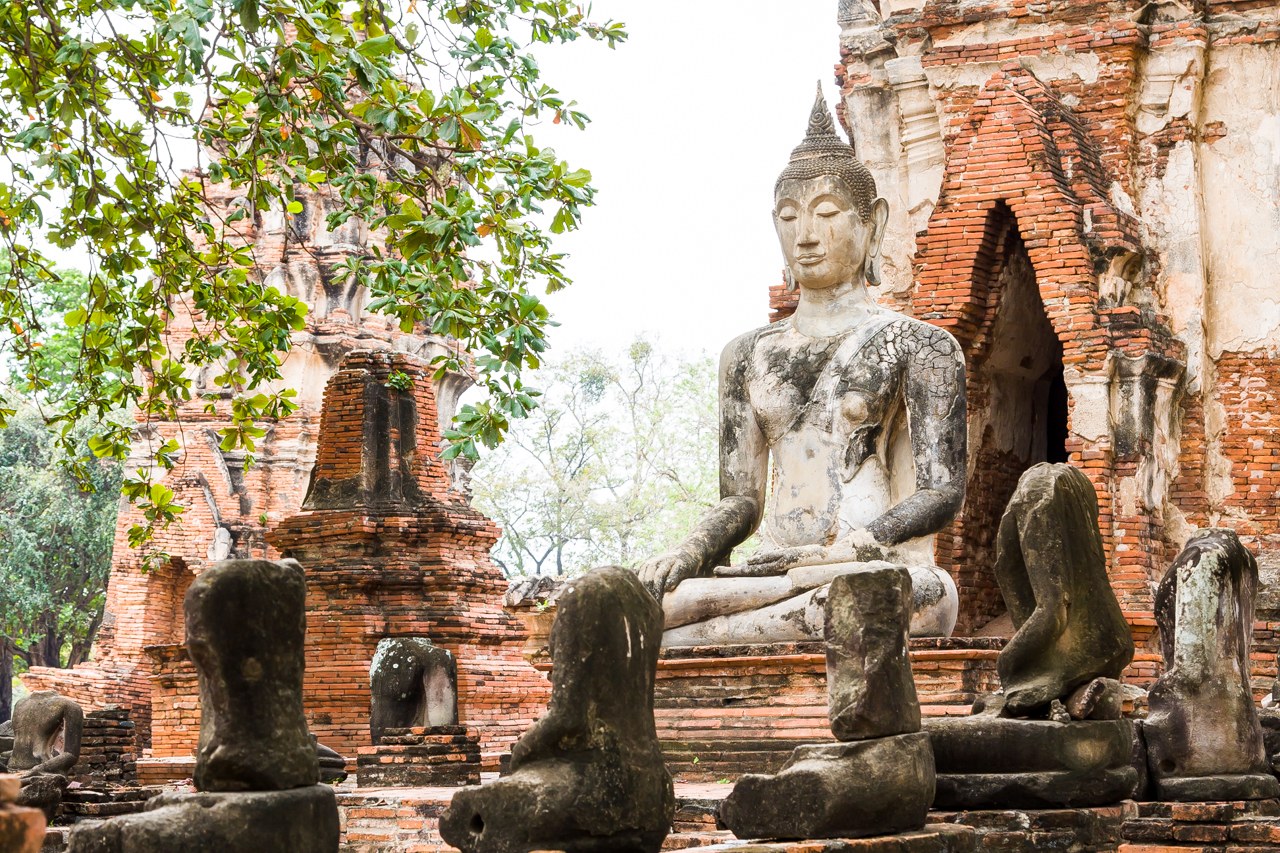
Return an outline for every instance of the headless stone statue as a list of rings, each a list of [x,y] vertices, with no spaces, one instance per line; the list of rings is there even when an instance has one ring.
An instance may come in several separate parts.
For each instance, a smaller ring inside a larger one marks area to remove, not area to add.
[[[675,549],[640,566],[640,578],[664,604],[666,647],[821,640],[825,588],[837,575],[890,565],[908,566],[913,580],[912,635],[950,636],[959,602],[951,576],[933,565],[933,536],[953,519],[963,502],[966,470],[965,364],[958,344],[945,330],[878,306],[867,292],[867,282],[878,283],[877,263],[889,210],[868,170],[839,136],[819,90],[805,138],[775,187],[774,219],[793,286],[799,289],[799,306],[792,317],[738,337],[726,347],[720,362],[720,501]],[[728,565],[731,553],[762,524],[764,550],[743,563]],[[765,514],[771,459],[774,488]]]
[[[657,853],[668,833],[674,816],[674,789],[657,738],[653,712],[653,696],[662,627],[662,611],[632,573],[614,566],[598,569],[572,581],[561,596],[551,634],[552,694],[547,711],[512,749],[511,774],[487,785],[460,789],[440,819],[441,838],[465,853],[525,853],[532,850],[562,850],[577,853]]]
[[[1270,772],[1250,682],[1250,655],[1258,574],[1256,560],[1231,529],[1196,530],[1161,582],[1156,595],[1156,613],[1166,671],[1148,693],[1149,715],[1142,725],[1148,752],[1148,765],[1158,800],[1215,801],[1275,798],[1280,794],[1280,786]]]
[[[721,820],[740,838],[822,839],[891,834],[923,827],[934,796],[935,776],[933,756],[928,736],[920,731],[921,717],[907,649],[909,619],[913,600],[910,574],[904,569],[883,569],[839,576],[832,581],[825,605],[825,626],[830,723],[839,744],[800,746],[776,776],[748,774],[741,777],[719,811]]]
[[[192,582],[184,602],[187,648],[198,674],[201,708],[201,730],[194,776],[197,794],[165,793],[148,801],[145,812],[78,827],[71,834],[68,853],[338,853],[339,821],[333,788],[316,783],[320,775],[316,744],[308,732],[302,704],[306,598],[304,571],[296,561],[228,560],[206,569]]]
[[[1134,739],[1133,721],[1121,719],[1121,688],[1117,679],[1135,654],[1131,634],[1109,582],[1099,529],[1096,493],[1086,475],[1068,465],[1040,463],[1024,473],[1002,519],[997,540],[996,578],[1017,630],[996,661],[1004,695],[980,697],[970,718],[927,721],[938,772],[936,808],[946,809],[1058,808],[1107,805],[1132,795],[1140,778],[1131,763]]]
[[[1110,585],[1099,527],[1096,491],[1086,475],[1069,465],[1040,463],[1024,473],[999,527],[995,574],[1017,632],[999,656],[998,665],[1007,716],[1023,716],[1047,709],[1054,700],[1065,701],[1078,689],[1099,678],[1117,679],[1135,655],[1132,635]]]
[[[14,705],[12,721],[14,734],[13,750],[8,762],[8,772],[22,776],[22,788],[18,798],[18,805],[40,808],[50,821],[55,817],[64,791],[69,783],[67,775],[79,760],[84,716],[79,704],[51,690],[33,692]]]
[[[372,744],[380,744],[385,729],[419,727],[454,726],[458,724],[457,685],[457,662],[449,650],[436,647],[425,637],[383,638],[379,643],[370,667],[371,701],[370,726]]]

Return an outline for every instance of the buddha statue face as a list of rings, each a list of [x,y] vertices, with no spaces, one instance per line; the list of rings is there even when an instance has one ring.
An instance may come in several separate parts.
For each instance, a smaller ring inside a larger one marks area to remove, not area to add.
[[[872,205],[871,216],[864,220],[854,195],[841,177],[830,175],[819,175],[809,179],[786,179],[779,184],[775,195],[774,220],[786,263],[793,279],[799,286],[813,290],[825,290],[845,284],[856,286],[863,282],[868,258],[878,255],[883,238],[887,207],[881,198]]]
[[[792,282],[810,291],[826,291],[843,286],[858,288],[866,281],[879,284],[875,266],[867,262],[878,257],[888,215],[887,201],[876,197],[876,184],[869,170],[858,159],[852,146],[839,137],[819,85],[804,140],[792,151],[791,158],[775,185],[774,219]]]

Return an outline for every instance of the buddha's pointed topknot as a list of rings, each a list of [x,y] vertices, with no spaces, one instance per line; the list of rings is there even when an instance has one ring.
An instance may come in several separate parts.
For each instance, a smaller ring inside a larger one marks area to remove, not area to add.
[[[816,98],[809,118],[807,138],[811,138],[815,136],[836,135],[834,120],[828,108],[822,89],[820,81],[817,85]]]
[[[833,118],[828,108],[819,82],[817,96],[810,114],[806,136],[802,142],[792,151],[789,164],[779,177],[775,187],[775,193],[786,180],[807,180],[822,176],[840,178],[851,191],[862,220],[867,221],[876,197],[875,181],[867,167],[858,160],[854,148],[837,133]]]

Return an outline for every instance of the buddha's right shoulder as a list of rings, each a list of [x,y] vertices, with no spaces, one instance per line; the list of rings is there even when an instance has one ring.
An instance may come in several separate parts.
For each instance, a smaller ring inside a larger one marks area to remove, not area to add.
[[[790,318],[785,318],[742,334],[730,341],[723,350],[721,358],[722,362],[739,360],[748,356],[754,352],[759,343],[763,340],[782,334],[790,328]]]

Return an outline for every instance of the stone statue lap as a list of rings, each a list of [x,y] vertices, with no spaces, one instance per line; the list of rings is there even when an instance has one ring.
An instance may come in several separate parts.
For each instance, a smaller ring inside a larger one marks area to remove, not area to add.
[[[820,89],[805,138],[776,184],[774,217],[790,277],[799,292],[798,308],[792,317],[738,337],[727,346],[720,361],[720,501],[673,551],[645,562],[638,570],[642,581],[664,603],[664,646],[724,645],[822,640],[824,595],[832,579],[842,574],[898,566],[909,568],[914,591],[911,631],[914,636],[950,636],[957,615],[958,597],[951,577],[933,564],[933,536],[953,519],[963,502],[966,471],[965,361],[956,340],[944,330],[878,306],[867,292],[867,282],[878,283],[877,262],[889,210],[868,170],[838,136]],[[765,550],[742,563],[727,566],[731,553],[762,524]]]

